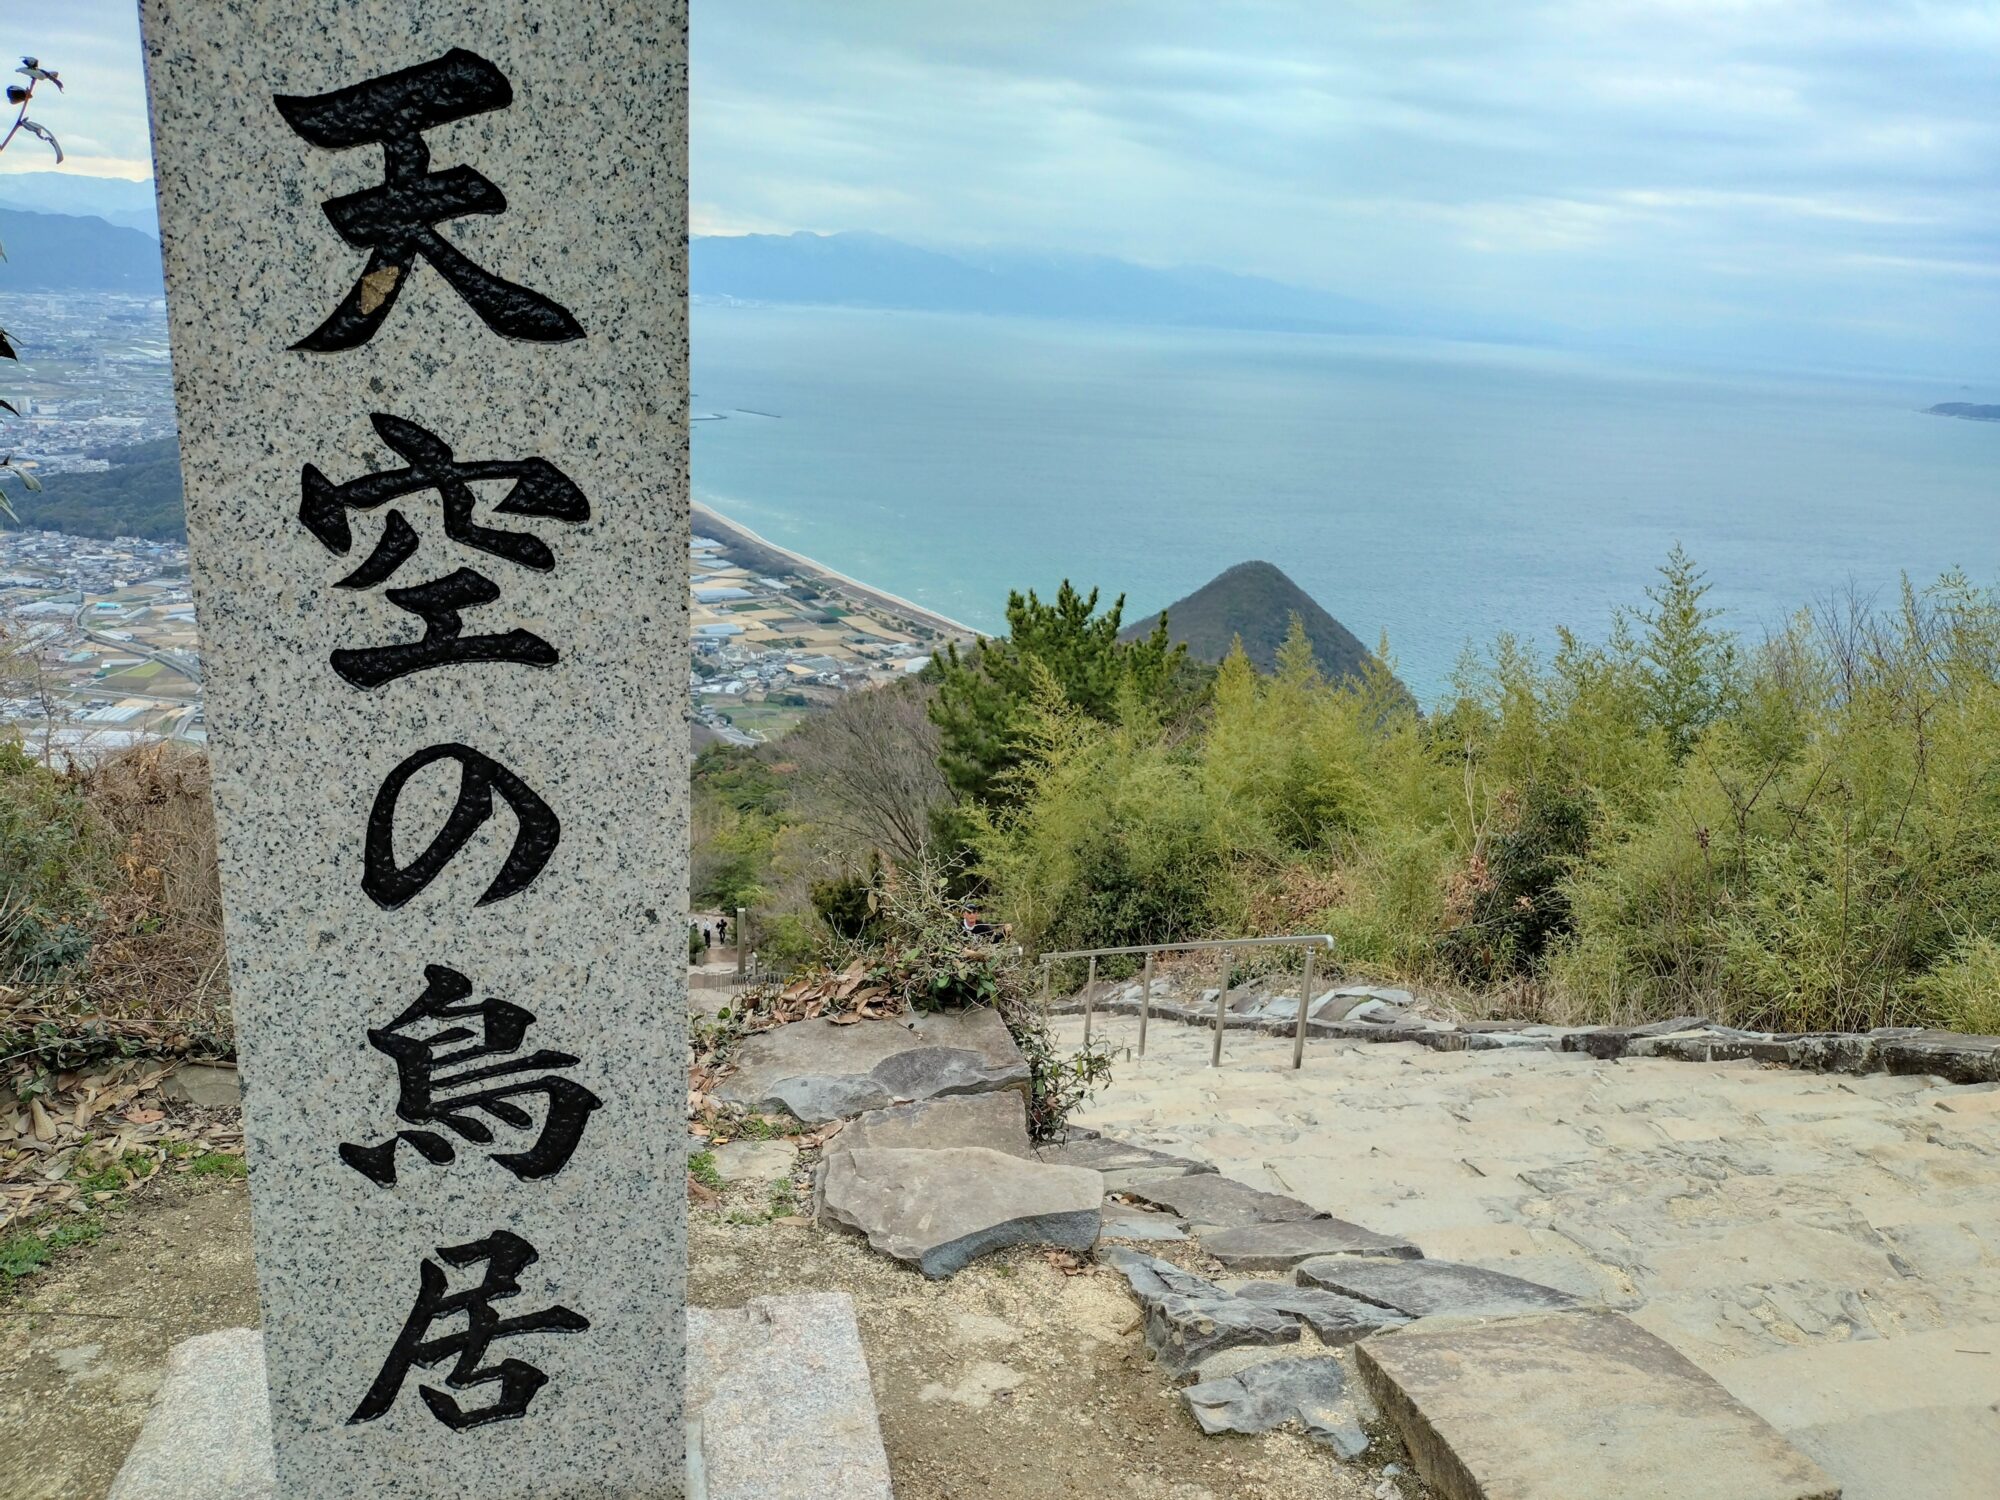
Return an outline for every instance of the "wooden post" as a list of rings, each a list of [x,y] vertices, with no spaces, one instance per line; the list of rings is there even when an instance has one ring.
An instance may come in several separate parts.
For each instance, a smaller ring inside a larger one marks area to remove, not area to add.
[[[1309,945],[1306,950],[1306,954],[1302,988],[1296,1020],[1292,1065],[1295,1070],[1302,1068],[1303,1051],[1306,1033],[1308,1007],[1311,1003],[1317,947]]]
[[[735,922],[737,939],[736,972],[739,978],[744,977],[746,973],[747,938],[745,918],[747,909],[739,905],[736,909]]]
[[[1088,976],[1084,993],[1084,1043],[1087,1048],[1091,1039],[1094,1002],[1094,988],[1096,981],[1098,961],[1094,955],[1089,962]]]
[[[1143,975],[1140,1022],[1137,1051],[1140,1058],[1144,1058],[1150,1006],[1151,989],[1153,981],[1156,955],[1149,951],[1145,960]]]
[[[1217,1000],[1214,1025],[1215,1031],[1212,1046],[1210,1067],[1219,1067],[1221,1063],[1224,1022],[1231,980],[1233,950],[1225,948],[1223,952],[1223,962],[1221,982]]]

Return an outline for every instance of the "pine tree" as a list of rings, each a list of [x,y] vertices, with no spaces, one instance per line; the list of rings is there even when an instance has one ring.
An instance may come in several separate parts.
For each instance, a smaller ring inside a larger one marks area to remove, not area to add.
[[[1125,598],[1121,595],[1100,615],[1097,589],[1084,596],[1065,580],[1053,602],[1043,602],[1034,592],[1009,594],[1007,636],[983,639],[967,654],[953,646],[939,666],[939,689],[930,711],[941,733],[940,765],[955,795],[982,803],[1005,799],[1002,777],[1021,760],[1021,739],[1036,692],[1037,666],[1047,673],[1073,708],[1098,721],[1115,724],[1134,702],[1156,713],[1164,712],[1178,686],[1186,652],[1169,642],[1164,615],[1150,636],[1128,644],[1118,641]]]
[[[1678,542],[1659,571],[1663,582],[1645,590],[1653,608],[1636,612],[1638,661],[1648,720],[1665,734],[1676,761],[1684,758],[1709,724],[1724,716],[1739,698],[1740,663],[1734,635],[1712,627],[1723,611],[1702,605],[1711,586]]]

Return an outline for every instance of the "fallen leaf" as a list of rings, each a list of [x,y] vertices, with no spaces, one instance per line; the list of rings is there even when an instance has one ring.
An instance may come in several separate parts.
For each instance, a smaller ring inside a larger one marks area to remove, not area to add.
[[[29,1101],[33,1133],[37,1141],[48,1142],[55,1140],[55,1126],[48,1113],[38,1098]]]

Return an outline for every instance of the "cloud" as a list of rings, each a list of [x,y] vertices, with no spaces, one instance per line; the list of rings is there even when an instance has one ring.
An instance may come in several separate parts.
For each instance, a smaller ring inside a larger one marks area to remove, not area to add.
[[[1404,0],[986,0],[968,6],[916,0],[731,0],[693,7],[693,196],[703,233],[869,229],[928,244],[1043,248],[1260,273],[1485,327],[1508,322],[1645,338],[1678,326],[1713,328],[1716,348],[1755,328],[1767,350],[2000,370],[2000,96],[2000,9],[1987,0]],[[71,0],[37,15],[31,45],[70,85],[42,111],[84,174],[144,177],[149,148],[133,0]],[[0,172],[48,168],[40,143],[16,140]]]
[[[945,245],[1003,244],[1225,265],[1387,302],[1547,321],[1647,331],[1689,316],[1780,329],[1787,351],[1817,329],[1830,350],[1867,328],[1856,358],[1885,354],[1892,329],[1899,360],[1999,360],[2000,302],[1971,269],[2000,259],[2000,14],[1982,0],[1499,0],[1420,8],[1378,0],[1200,3],[1189,0],[989,0],[976,8],[895,0],[743,0],[695,12],[694,186],[717,211],[784,227],[872,230]],[[1926,303],[1923,265],[1958,288]]]

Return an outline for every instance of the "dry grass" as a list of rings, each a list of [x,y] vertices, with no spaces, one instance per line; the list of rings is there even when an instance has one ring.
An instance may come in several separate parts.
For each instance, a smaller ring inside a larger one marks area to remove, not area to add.
[[[169,1022],[202,1033],[227,1034],[230,1019],[209,770],[206,755],[185,747],[156,743],[133,748],[72,769],[69,776],[120,852],[116,860],[120,883],[102,894],[103,915],[93,952],[72,1002],[101,1016]]]

